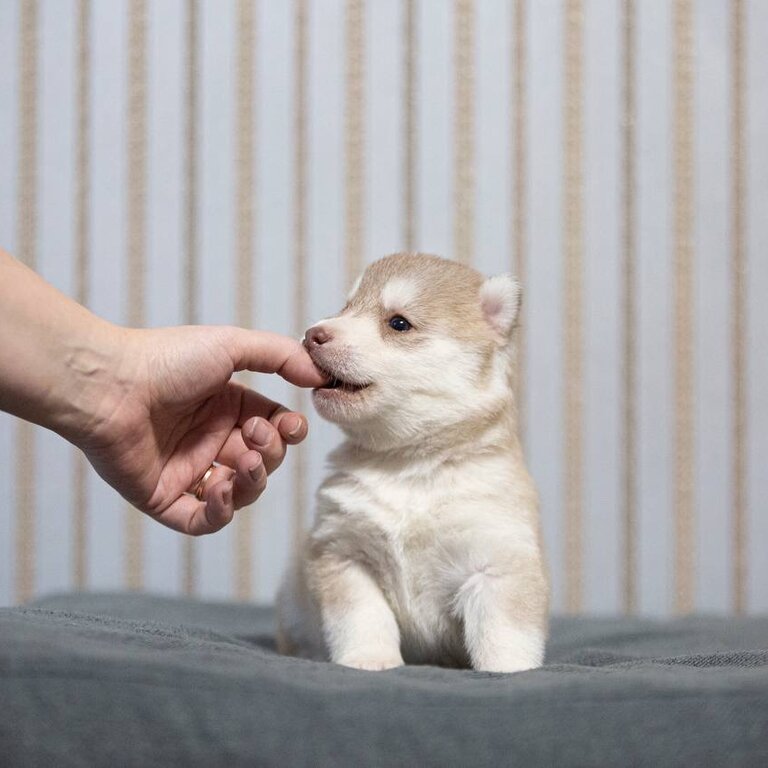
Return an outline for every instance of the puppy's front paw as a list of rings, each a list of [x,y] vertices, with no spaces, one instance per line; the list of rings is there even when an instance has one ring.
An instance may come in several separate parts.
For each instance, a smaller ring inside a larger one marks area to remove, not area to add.
[[[538,668],[543,664],[546,638],[544,630],[540,628],[526,628],[508,627],[503,631],[494,631],[481,634],[478,642],[468,648],[473,669],[480,671],[510,673],[526,671]]]
[[[393,650],[377,647],[365,647],[350,651],[333,660],[341,665],[362,670],[380,671],[403,666],[404,662],[399,650]]]
[[[485,641],[480,647],[476,647],[471,655],[472,666],[476,670],[480,671],[510,673],[532,670],[541,666],[544,660],[544,634],[540,630],[531,631],[510,630],[502,634],[496,632],[485,636]]]

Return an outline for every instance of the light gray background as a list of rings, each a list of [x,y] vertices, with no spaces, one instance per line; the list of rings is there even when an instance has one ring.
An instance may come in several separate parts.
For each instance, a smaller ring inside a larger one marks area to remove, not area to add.
[[[621,377],[621,3],[617,0],[586,0],[584,34],[584,472],[585,610],[610,613],[621,610],[622,547],[621,492],[622,420]],[[725,0],[703,0],[695,4],[695,121],[696,609],[729,612],[732,591],[730,300],[731,152],[731,4]],[[673,558],[672,121],[672,1],[644,0],[636,4],[638,350],[638,608],[644,614],[666,614],[672,610]],[[562,207],[563,3],[557,0],[527,3],[527,222],[528,237],[526,413],[528,457],[541,490],[545,532],[553,575],[554,609],[563,609],[563,276]],[[255,326],[293,334],[294,110],[294,3],[263,0],[256,3],[254,304]],[[768,116],[768,58],[765,52],[768,3],[748,0],[746,62],[748,369],[748,608],[754,612],[768,610],[768,471]],[[148,116],[147,259],[148,325],[182,322],[185,28],[186,2],[148,2]],[[235,106],[236,5],[232,0],[204,0],[200,3],[199,239],[203,264],[198,309],[201,323],[229,323],[235,319]],[[308,320],[331,313],[343,303],[345,2],[314,0],[308,4]],[[127,1],[99,0],[92,5],[90,305],[96,313],[120,323],[126,316],[126,88]],[[65,292],[73,291],[75,159],[76,5],[73,0],[40,2],[38,109],[39,194],[38,269]],[[477,0],[475,70],[476,266],[489,273],[508,271],[512,263],[512,39],[514,4],[506,0]],[[403,247],[403,3],[368,0],[366,8],[365,101],[366,192],[365,255],[368,260]],[[453,253],[453,3],[421,0],[417,4],[417,247],[445,255]],[[39,430],[36,439],[36,592],[69,589],[72,583],[72,449],[55,436]],[[18,125],[19,0],[0,0],[0,246],[15,253]],[[255,557],[251,576],[255,600],[270,601],[289,553],[292,470],[287,463],[253,511]],[[124,586],[125,503],[94,475],[89,480],[88,587],[112,590]],[[0,605],[14,602],[15,424],[0,413]],[[145,588],[175,594],[181,590],[181,537],[145,521]],[[225,599],[233,594],[236,524],[221,533],[198,543],[200,595]],[[337,439],[335,429],[313,418],[308,460],[310,490],[321,480],[324,455]],[[265,394],[290,401],[295,396],[276,379],[261,377],[256,383]]]

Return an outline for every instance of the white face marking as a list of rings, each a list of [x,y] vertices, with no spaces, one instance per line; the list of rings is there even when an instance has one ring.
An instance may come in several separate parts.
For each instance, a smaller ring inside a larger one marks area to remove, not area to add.
[[[361,273],[357,278],[351,288],[346,297],[346,301],[351,301],[354,296],[357,292],[360,286],[364,273]]]
[[[381,301],[386,311],[402,309],[414,302],[418,295],[418,288],[416,284],[413,280],[405,278],[392,278],[383,288],[381,294]]]

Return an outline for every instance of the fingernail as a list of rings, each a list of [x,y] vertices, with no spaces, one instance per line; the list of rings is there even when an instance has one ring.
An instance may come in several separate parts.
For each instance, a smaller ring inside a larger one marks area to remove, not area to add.
[[[293,417],[286,417],[287,436],[293,437],[297,435],[300,431],[302,427],[302,419],[297,416]]]
[[[251,479],[255,481],[259,479],[261,473],[262,463],[259,462],[253,466],[248,469],[249,474]]]
[[[266,446],[270,440],[272,432],[268,423],[262,420],[257,420],[251,432],[250,437],[257,445]]]
[[[222,495],[223,501],[225,505],[229,505],[232,500],[232,493],[233,491],[231,483],[223,491]]]

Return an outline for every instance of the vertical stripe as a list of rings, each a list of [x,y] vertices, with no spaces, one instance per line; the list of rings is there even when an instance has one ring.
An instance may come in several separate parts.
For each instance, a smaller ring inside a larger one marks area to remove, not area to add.
[[[16,602],[23,603],[34,595],[36,567],[35,558],[35,544],[36,528],[34,520],[35,510],[35,490],[33,473],[35,454],[35,428],[28,422],[20,421],[17,426],[16,455]]]
[[[623,600],[625,613],[633,614],[636,609],[636,491],[634,481],[636,470],[636,315],[635,296],[637,292],[635,258],[636,221],[635,214],[635,0],[623,0],[623,183],[622,230],[623,270],[623,453],[623,484],[624,565]]]
[[[675,608],[678,613],[690,612],[693,608],[694,580],[693,521],[693,421],[694,413],[693,398],[694,376],[693,343],[693,224],[693,69],[692,0],[674,0],[674,189],[675,199],[674,222],[674,315],[675,433],[675,486],[674,490],[676,522],[675,557]]]
[[[745,603],[750,613],[768,613],[768,517],[766,506],[768,495],[768,394],[768,302],[768,167],[768,98],[765,85],[768,80],[768,57],[766,53],[764,29],[768,28],[768,3],[754,1],[744,4],[743,64],[744,122],[743,128],[744,186],[743,213],[745,266],[748,278],[745,288],[745,374],[744,389],[746,416],[749,420],[745,436],[745,535],[749,568],[743,576],[747,577]]]
[[[416,180],[416,202],[418,214],[417,246],[450,258],[454,252],[454,209],[455,143],[452,138],[454,133],[454,40],[454,4],[445,0],[419,0],[416,7],[417,23],[420,33],[418,42],[417,71],[417,133],[419,140]]]
[[[454,24],[455,98],[454,112],[455,135],[454,220],[454,250],[456,260],[466,264],[471,263],[474,244],[474,55],[475,17],[474,0],[455,0]]]
[[[416,97],[416,0],[404,0],[403,81],[404,85],[403,92],[404,101],[403,110],[404,122],[403,151],[403,183],[404,217],[403,245],[406,251],[415,250],[416,232],[416,159],[417,154],[416,113],[417,106]]]
[[[566,608],[571,613],[579,612],[582,605],[583,560],[582,523],[583,458],[582,452],[583,370],[582,314],[583,230],[583,127],[582,123],[583,85],[583,12],[581,0],[567,0],[565,20],[564,125],[564,275],[565,282],[564,339],[565,484]]]
[[[746,609],[746,581],[747,577],[746,546],[746,397],[745,389],[746,371],[745,349],[746,345],[745,246],[746,233],[745,212],[745,127],[744,88],[745,29],[743,0],[732,0],[731,62],[732,82],[731,148],[732,176],[732,221],[731,225],[732,315],[731,340],[732,349],[733,451],[732,481],[733,485],[733,606],[735,614],[743,614]]]
[[[199,273],[198,254],[198,235],[196,219],[197,209],[197,132],[198,72],[197,50],[198,40],[198,0],[187,0],[186,49],[186,177],[185,240],[186,260],[184,301],[187,324],[195,324],[197,320],[198,278]],[[184,542],[182,562],[182,588],[186,594],[194,594],[197,588],[197,564],[195,540],[191,537],[187,537]]]
[[[345,263],[347,288],[361,271],[363,266],[365,181],[364,86],[364,0],[347,0],[346,9],[346,80],[345,123],[345,202],[346,206],[345,247]]]
[[[127,129],[127,244],[128,258],[127,315],[129,327],[139,327],[145,324],[146,174],[147,163],[146,118],[146,0],[132,0],[129,9]],[[124,564],[126,588],[136,590],[141,589],[143,582],[144,519],[142,515],[130,506],[126,511]]]
[[[237,84],[236,101],[237,109],[236,140],[237,218],[235,225],[237,234],[237,323],[242,327],[253,328],[254,220],[254,135],[253,72],[254,65],[255,25],[254,0],[238,0],[237,62]],[[235,595],[240,601],[252,598],[254,573],[253,548],[254,509],[240,510],[237,516],[235,542],[234,573]]]
[[[307,0],[295,0],[294,80],[294,178],[295,234],[293,271],[294,277],[294,334],[300,337],[306,326],[307,289],[306,284],[307,198]],[[293,448],[293,540],[294,552],[298,550],[306,526],[306,504],[307,470],[306,447],[302,445]],[[297,389],[295,395],[295,408],[299,411],[305,410],[305,399],[303,390]],[[360,24],[362,24],[362,12],[358,11]],[[349,165],[346,173],[349,181]],[[350,108],[348,104],[347,110],[348,116]]]
[[[513,21],[514,27],[512,36],[513,46],[512,64],[513,68],[512,114],[514,123],[512,132],[514,144],[513,151],[514,164],[513,187],[512,237],[513,249],[513,270],[523,288],[524,294],[521,312],[525,313],[526,302],[525,297],[527,274],[526,208],[527,148],[526,122],[527,118],[526,69],[526,42],[527,0],[516,0]],[[522,440],[525,432],[525,410],[526,342],[525,323],[522,316],[518,323],[517,333],[515,394],[518,412],[518,429]]]
[[[79,0],[77,12],[77,93],[75,208],[75,255],[74,296],[79,303],[85,305],[89,304],[90,256],[89,244],[90,154],[90,79],[91,57],[90,39],[91,19],[91,0]],[[83,453],[76,449],[73,470],[73,582],[76,589],[85,589],[87,570],[87,536],[88,502],[87,486],[88,464]]]
[[[199,268],[198,259],[197,202],[197,132],[198,90],[198,0],[187,0],[186,49],[186,185],[186,209],[185,226],[186,264],[185,297],[186,323],[191,324],[197,323],[198,279]]]
[[[21,3],[19,62],[19,117],[17,238],[19,259],[32,269],[36,268],[37,235],[37,143],[38,5],[36,0]],[[33,596],[35,585],[35,495],[34,452],[35,436],[34,427],[26,422],[18,422],[16,453],[16,597],[20,603]]]

